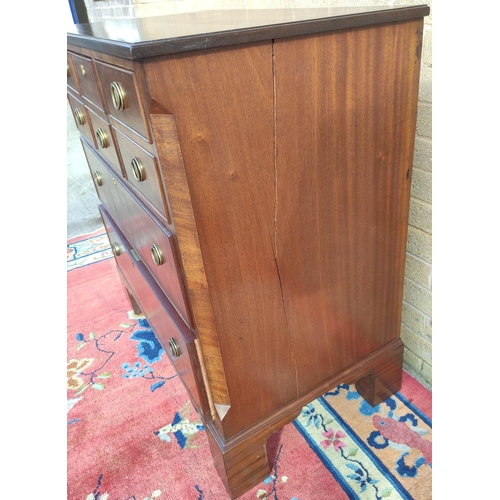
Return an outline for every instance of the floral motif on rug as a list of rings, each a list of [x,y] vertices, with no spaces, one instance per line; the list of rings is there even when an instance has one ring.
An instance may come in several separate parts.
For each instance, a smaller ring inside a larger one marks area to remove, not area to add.
[[[371,407],[352,386],[342,384],[305,407],[294,424],[297,429],[315,451],[325,466],[340,483],[350,498],[372,499],[376,500],[389,497],[393,499],[411,499],[426,485],[430,496],[431,469],[432,465],[431,420],[398,392],[376,407]]]
[[[144,317],[136,316],[130,311],[129,317],[135,321],[128,323],[121,323],[117,329],[110,330],[101,334],[90,332],[86,335],[79,333],[75,337],[78,343],[74,351],[82,353],[85,347],[85,356],[69,359],[67,366],[67,389],[74,392],[74,397],[69,400],[68,407],[73,407],[80,398],[76,398],[88,388],[100,391],[106,388],[106,382],[114,374],[106,369],[116,354],[117,345],[124,335],[129,339],[137,342],[137,350],[136,357],[140,357],[144,361],[128,361],[121,364],[122,371],[119,375],[125,379],[139,377],[151,381],[150,390],[153,391],[164,385],[165,381],[176,376],[166,377],[155,374],[154,364],[162,360],[163,348]]]

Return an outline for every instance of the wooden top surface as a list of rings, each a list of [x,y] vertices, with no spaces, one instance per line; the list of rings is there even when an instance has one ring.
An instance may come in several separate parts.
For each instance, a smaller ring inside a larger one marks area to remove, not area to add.
[[[134,59],[258,41],[302,35],[417,18],[427,16],[430,10],[427,5],[412,6],[342,7],[328,8],[254,9],[215,10],[131,19],[110,20],[73,26],[68,33],[68,44],[75,45],[129,59]]]

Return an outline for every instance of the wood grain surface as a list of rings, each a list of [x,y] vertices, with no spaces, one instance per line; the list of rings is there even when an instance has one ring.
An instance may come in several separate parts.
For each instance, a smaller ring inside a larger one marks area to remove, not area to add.
[[[145,61],[145,69],[150,85],[151,97],[175,116],[184,164],[215,321],[215,326],[225,371],[231,406],[222,423],[227,438],[297,396],[294,361],[283,306],[280,283],[274,256],[275,179],[272,44],[265,42],[228,49],[218,49]],[[166,173],[166,187],[169,198],[173,188]],[[175,211],[172,206],[175,231],[180,236]],[[238,395],[234,401],[230,394]]]
[[[347,30],[315,37],[304,37],[275,43],[277,122],[277,213],[276,217],[277,261],[282,283],[288,325],[297,366],[300,394],[319,384],[330,374],[338,372],[398,337],[400,328],[406,240],[419,77],[422,20],[361,29]]]

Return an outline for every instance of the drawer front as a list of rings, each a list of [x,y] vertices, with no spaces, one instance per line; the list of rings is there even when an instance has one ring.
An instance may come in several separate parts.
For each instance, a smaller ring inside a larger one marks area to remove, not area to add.
[[[109,124],[91,110],[87,108],[88,114],[91,121],[94,135],[94,143],[99,151],[111,162],[113,167],[122,174],[122,171],[112,130]]]
[[[104,163],[88,145],[82,139],[82,144],[83,148],[99,199],[109,206],[115,206],[118,204],[115,198],[119,194],[116,188],[118,183],[117,179],[119,176],[108,169]]]
[[[95,144],[93,135],[92,126],[87,109],[82,102],[71,95],[67,93],[68,100],[73,113],[76,125],[80,132],[93,144]]]
[[[148,274],[147,270],[130,244],[120,231],[104,208],[100,207],[102,218],[111,244],[114,251],[116,263],[129,289],[141,308],[149,323],[177,371],[188,391],[195,406],[199,412],[207,409],[206,395],[203,384],[203,379],[195,345],[195,336],[186,326],[165,298],[160,290]]]
[[[71,60],[72,58],[76,78],[80,87],[82,95],[102,110],[103,106],[101,96],[98,88],[97,81],[92,60],[82,56],[71,54]]]
[[[130,183],[152,206],[161,216],[166,218],[168,224],[172,223],[171,222],[162,181],[160,174],[159,167],[155,158],[152,154],[145,150],[119,131],[115,131],[115,135],[122,160],[125,176]]]
[[[106,103],[108,114],[138,134],[148,142],[152,142],[142,101],[136,76],[132,71],[127,70],[113,66],[100,62],[96,62],[96,66],[103,91],[104,97]]]
[[[74,69],[70,55],[68,53],[67,58],[67,86],[77,93],[80,93],[80,89],[77,85],[77,81],[75,77],[75,74]]]
[[[139,255],[146,266],[187,324],[192,324],[181,283],[179,270],[180,266],[172,234],[155,222],[155,221],[139,203],[135,197],[129,193],[120,181],[84,142],[82,142],[93,177],[95,186],[99,197],[106,206],[108,211],[116,222]]]

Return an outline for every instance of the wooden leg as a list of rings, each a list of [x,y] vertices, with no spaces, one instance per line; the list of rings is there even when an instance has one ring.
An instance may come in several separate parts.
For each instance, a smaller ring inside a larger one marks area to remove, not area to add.
[[[372,368],[371,373],[359,379],[355,384],[356,389],[360,394],[371,406],[375,406],[381,403],[401,389],[402,380],[403,358],[404,345],[401,342],[393,351],[378,364]]]
[[[207,434],[215,466],[231,498],[233,499],[237,498],[264,480],[270,473],[270,467],[267,454],[266,445],[267,437],[257,436],[253,436],[236,444],[228,446],[222,449],[214,436],[207,426]]]
[[[257,426],[252,429],[226,441],[221,436],[213,422],[209,422],[205,427],[206,429],[214,464],[231,498],[236,499],[260,483],[271,474],[271,470],[279,450],[283,427],[293,421],[301,412],[293,408],[282,412],[274,419]]]

